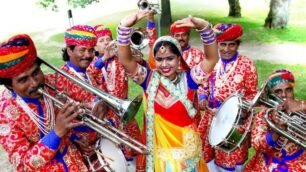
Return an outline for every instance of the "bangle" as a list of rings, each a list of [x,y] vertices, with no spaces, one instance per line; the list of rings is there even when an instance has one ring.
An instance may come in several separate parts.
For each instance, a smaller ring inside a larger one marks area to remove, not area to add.
[[[304,101],[302,99],[301,110],[302,111],[304,111]]]
[[[130,37],[132,30],[132,29],[128,27],[118,26],[117,29],[117,39],[118,45],[124,45],[122,46],[129,45],[130,43]]]
[[[202,44],[207,45],[213,44],[216,40],[215,34],[213,30],[212,31],[211,27],[205,27],[204,29],[197,31],[200,32],[200,36],[201,38]]]

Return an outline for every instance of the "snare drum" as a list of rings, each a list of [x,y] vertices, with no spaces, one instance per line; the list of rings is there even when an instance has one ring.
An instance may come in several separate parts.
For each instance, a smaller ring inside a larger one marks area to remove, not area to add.
[[[123,153],[119,147],[108,139],[104,138],[101,138],[96,144],[96,149],[95,153],[97,160],[93,163],[90,164],[91,171],[98,171],[115,172],[127,172],[128,170],[128,165],[126,161],[125,157]]]
[[[245,139],[249,131],[250,126],[252,119],[253,111],[251,111],[250,121],[248,126],[244,133],[239,132],[237,129],[245,125],[246,121],[243,119],[242,114],[245,110],[249,110],[248,106],[249,104],[247,101],[243,100],[240,95],[235,94],[230,96],[225,100],[216,113],[211,123],[208,137],[210,145],[217,149],[221,149],[227,152],[231,152],[238,148]]]

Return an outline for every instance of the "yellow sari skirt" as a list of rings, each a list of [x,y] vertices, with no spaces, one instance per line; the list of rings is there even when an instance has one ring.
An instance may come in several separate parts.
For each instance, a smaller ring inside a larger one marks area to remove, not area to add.
[[[155,113],[154,120],[154,129],[155,133],[154,146],[154,164],[155,172],[181,172],[185,171],[200,172],[204,172],[208,171],[205,161],[202,158],[202,146],[200,137],[197,131],[195,126],[189,125],[191,126],[181,127],[176,125],[164,119],[159,115]]]

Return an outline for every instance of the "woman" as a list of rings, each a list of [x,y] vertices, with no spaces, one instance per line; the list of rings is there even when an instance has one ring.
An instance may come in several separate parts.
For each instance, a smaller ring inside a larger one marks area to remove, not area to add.
[[[124,67],[130,77],[143,88],[146,99],[146,113],[142,137],[151,153],[145,157],[140,155],[137,160],[137,171],[157,171],[205,171],[205,163],[200,164],[201,154],[201,140],[197,129],[196,122],[193,117],[196,113],[193,103],[198,85],[202,83],[213,69],[218,60],[217,46],[215,42],[215,37],[207,21],[198,18],[190,17],[177,21],[177,26],[182,27],[186,26],[198,29],[200,33],[207,58],[203,62],[186,72],[177,72],[182,57],[182,53],[178,42],[170,36],[163,36],[157,39],[153,47],[153,54],[155,59],[156,69],[153,71],[136,63],[131,56],[129,37],[131,30],[131,26],[143,18],[143,10],[129,16],[122,20],[117,31],[117,36],[119,55],[119,61]]]

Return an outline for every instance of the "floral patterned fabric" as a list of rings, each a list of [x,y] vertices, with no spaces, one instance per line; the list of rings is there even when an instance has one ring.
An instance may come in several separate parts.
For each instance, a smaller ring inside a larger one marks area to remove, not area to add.
[[[256,115],[253,127],[251,132],[252,140],[251,142],[256,151],[256,153],[248,163],[245,168],[243,172],[297,172],[306,171],[306,153],[304,149],[281,135],[275,143],[271,138],[271,133],[273,132],[266,122],[264,117],[266,109],[263,109]]]
[[[103,56],[95,57],[88,69],[88,73],[92,76],[99,86],[101,90],[103,90],[112,95],[117,97],[121,99],[128,99],[128,79],[126,76],[124,67],[119,63],[119,59],[115,56],[110,58],[103,63],[101,57]],[[105,117],[112,122],[115,127],[123,130],[127,134],[133,138],[137,140],[139,139],[140,131],[136,120],[132,120],[127,126],[120,125],[120,118],[113,110],[109,109]],[[124,153],[127,160],[131,160],[136,152],[125,146]],[[103,64],[97,64],[102,62]]]
[[[68,96],[74,100],[78,102],[91,103],[93,103],[96,97],[92,94],[72,81],[60,74],[54,73],[45,76],[45,78],[46,82],[53,86],[59,91],[64,92]],[[86,126],[78,126],[73,129],[73,136],[72,141],[76,138],[81,140],[85,143],[89,145],[94,145],[97,139],[97,133],[93,130]],[[61,67],[63,71],[77,78],[81,76],[83,80],[91,84],[96,87],[98,87],[98,85],[94,77],[90,73],[86,71],[87,75],[87,79],[85,79],[85,74],[80,72],[76,73],[66,64]]]
[[[205,55],[203,51],[195,47],[187,46],[186,48],[182,49],[182,59],[185,61],[181,63],[179,68],[183,71],[189,70],[193,67],[197,65],[205,59]],[[148,22],[146,30],[148,32],[149,38],[149,45],[150,49],[149,53],[148,62],[151,69],[155,69],[156,68],[153,53],[153,46],[157,38],[156,33],[155,23],[153,22]],[[195,102],[194,106],[195,106],[197,110],[197,114],[195,117],[198,125],[201,119],[201,114],[198,103],[198,99],[195,99],[194,102]],[[200,90],[202,89],[203,91],[203,85],[200,85],[198,89]]]
[[[253,62],[250,58],[237,54],[236,55],[235,59],[227,62],[224,62],[220,59],[215,68],[208,79],[204,84],[204,89],[199,93],[199,97],[208,101],[209,105],[209,109],[205,111],[202,119],[200,123],[198,128],[201,134],[203,145],[203,152],[206,162],[210,161],[214,159],[217,165],[224,168],[229,170],[234,169],[236,165],[240,165],[244,163],[247,158],[248,146],[249,146],[247,141],[239,148],[229,154],[221,150],[215,150],[209,145],[208,138],[209,128],[214,114],[213,110],[217,109],[227,97],[234,93],[239,93],[243,94],[246,100],[252,100],[256,94],[257,90],[257,70]]]
[[[158,144],[162,141],[158,139],[160,134],[155,133],[160,131],[159,128],[165,129],[165,127],[157,127],[160,125],[164,126],[175,125],[172,127],[174,133],[167,140],[171,143],[171,138],[176,137],[174,128],[181,128],[194,131],[192,132],[197,134],[196,128],[197,124],[193,116],[194,112],[186,110],[186,105],[188,108],[188,101],[192,103],[195,98],[196,90],[198,88],[198,84],[202,82],[206,79],[207,75],[201,68],[200,65],[195,66],[190,72],[180,74],[180,82],[175,86],[179,89],[174,89],[169,92],[168,84],[163,84],[163,79],[155,78],[151,70],[142,66],[138,65],[136,72],[132,77],[135,82],[139,84],[144,88],[145,92],[144,94],[148,101],[148,105],[147,114],[156,114],[147,116],[144,120],[144,128],[142,134],[142,142],[147,145],[150,150],[152,150],[152,154],[146,157],[150,159],[146,161],[144,156],[138,156],[137,161],[138,166],[147,164],[147,171],[151,171],[155,161],[162,167],[156,169],[155,165],[155,170],[167,170],[167,161],[159,160],[164,157],[163,153],[165,153],[162,148],[163,146]],[[197,167],[196,163],[199,162],[199,159],[201,152],[200,153],[181,161],[177,160],[180,164],[180,171],[183,171]],[[186,102],[177,96],[176,94],[181,95],[181,94],[187,96]],[[173,149],[177,148],[178,153],[184,151],[179,149],[185,148],[177,145],[173,147]],[[198,144],[201,142],[183,142],[187,144]],[[150,103],[153,103],[154,109],[149,107],[151,107]],[[156,141],[152,140],[156,135]],[[177,138],[181,140],[181,136]],[[157,92],[152,94],[152,91]],[[162,154],[155,154],[158,152]],[[153,91],[152,88],[156,88]],[[147,108],[146,104],[144,108]],[[191,135],[185,133],[189,136]],[[195,147],[200,147],[200,145]]]
[[[60,172],[65,171],[77,172],[82,171],[88,171],[83,161],[80,153],[74,145],[69,140],[69,135],[61,138],[58,148],[53,148],[52,146],[46,145],[46,143],[51,144],[55,140],[45,142],[44,140],[51,133],[50,129],[51,121],[45,122],[45,127],[48,132],[45,136],[41,138],[40,130],[37,125],[33,122],[29,116],[16,101],[16,99],[11,92],[6,89],[1,93],[0,108],[0,142],[5,150],[8,152],[9,160],[14,167],[16,171],[56,171]],[[37,114],[39,110],[37,106],[32,103],[28,103],[28,105],[33,112]],[[43,112],[46,112],[46,106],[44,101],[41,102]]]

